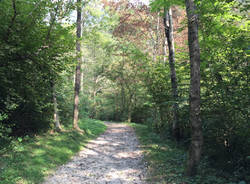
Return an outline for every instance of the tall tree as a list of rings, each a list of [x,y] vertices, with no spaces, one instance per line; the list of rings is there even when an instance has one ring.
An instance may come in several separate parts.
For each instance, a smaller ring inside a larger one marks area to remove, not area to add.
[[[74,97],[74,101],[73,120],[73,128],[81,132],[83,131],[79,128],[78,122],[79,116],[79,96],[81,84],[81,66],[82,62],[81,49],[81,39],[80,41],[82,34],[82,0],[77,0],[77,24],[76,37],[77,35],[76,44],[77,62],[77,64],[75,74],[75,80]]]
[[[170,73],[172,90],[172,94],[174,102],[173,107],[173,114],[172,133],[173,135],[176,140],[179,140],[179,135],[178,116],[178,104],[177,102],[178,98],[177,81],[175,67],[175,55],[174,40],[173,21],[172,15],[172,11],[171,7],[167,8],[166,6],[164,9],[164,15],[163,19],[165,34],[166,40],[168,44],[169,54],[169,61]]]
[[[52,93],[53,99],[54,115],[53,113],[54,120],[55,130],[59,132],[63,131],[62,130],[59,117],[58,108],[56,93],[55,86],[55,81],[54,79],[50,79],[52,80],[51,83]],[[46,38],[46,42],[48,42],[48,47],[52,46],[51,45],[50,40],[51,32],[53,28],[56,21],[56,17],[59,12],[58,13],[59,5],[57,5],[55,9],[55,13],[54,14],[51,10],[50,15],[50,25],[48,29],[47,37]]]
[[[186,0],[186,9],[188,21],[188,38],[189,50],[191,75],[190,88],[190,97],[189,101],[190,105],[190,119],[192,131],[191,146],[190,144],[189,156],[187,164],[187,175],[191,176],[196,174],[198,163],[199,165],[201,155],[203,142],[202,127],[201,119],[200,114],[200,76],[200,50],[198,36],[198,17],[194,0]]]

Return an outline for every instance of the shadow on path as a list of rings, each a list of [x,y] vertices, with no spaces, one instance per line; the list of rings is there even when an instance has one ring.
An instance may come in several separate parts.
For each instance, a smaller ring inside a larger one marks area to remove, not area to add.
[[[81,152],[76,156],[68,163],[58,168],[58,169],[52,176],[48,177],[44,184],[57,184],[61,183],[70,184],[78,184],[76,183],[83,184],[145,184],[144,178],[145,176],[145,166],[143,162],[143,158],[142,153],[139,148],[139,144],[134,132],[132,128],[125,124],[113,123],[106,123],[108,128],[106,132],[98,138],[89,142]]]

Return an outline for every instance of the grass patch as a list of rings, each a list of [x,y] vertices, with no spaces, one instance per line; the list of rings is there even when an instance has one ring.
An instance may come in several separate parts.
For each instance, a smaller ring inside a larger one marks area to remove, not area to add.
[[[220,170],[217,170],[208,166],[208,162],[204,159],[201,163],[199,168],[198,175],[192,178],[187,177],[184,175],[185,171],[185,167],[187,156],[187,152],[182,146],[178,146],[174,141],[167,139],[162,139],[158,134],[154,133],[145,125],[130,123],[132,124],[128,124],[134,128],[141,145],[141,149],[144,151],[145,159],[148,164],[148,170],[149,174],[148,179],[149,183],[158,184],[235,184],[242,183],[247,184],[243,181],[236,181],[231,174],[229,175]]]
[[[65,163],[73,156],[82,149],[89,139],[93,139],[106,130],[106,127],[103,122],[95,120],[86,119],[79,122],[79,126],[87,132],[86,134],[82,135],[74,131],[69,131],[60,133],[48,134],[49,133],[32,138],[28,138],[24,141],[17,143],[15,147],[11,150],[0,156],[0,184],[30,184],[41,183],[44,179],[44,177],[51,173],[56,167]]]

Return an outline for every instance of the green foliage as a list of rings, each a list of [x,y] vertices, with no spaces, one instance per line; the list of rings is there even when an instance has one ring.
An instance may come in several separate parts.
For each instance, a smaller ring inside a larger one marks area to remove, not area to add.
[[[81,110],[81,114],[88,115],[92,118],[96,118],[104,120],[128,120],[129,108],[131,112],[131,116],[135,116],[134,109],[143,106],[143,101],[142,101],[145,90],[141,80],[141,71],[144,69],[142,64],[146,58],[144,54],[133,44],[124,40],[119,40],[119,38],[114,38],[111,34],[117,21],[117,17],[112,15],[106,10],[106,14],[100,17],[91,15],[91,20],[94,19],[91,25],[86,25],[85,31],[85,36],[83,40],[84,46],[84,55],[85,61],[83,69],[84,76]],[[139,69],[137,71],[133,69]]]
[[[203,4],[199,4],[200,18],[201,41],[200,42],[201,46],[202,68],[201,66],[202,78],[202,114],[204,125],[205,146],[207,154],[210,157],[213,164],[236,174],[240,178],[244,179],[250,172],[246,170],[247,166],[245,158],[250,154],[249,140],[250,126],[248,118],[249,114],[249,105],[248,101],[249,95],[249,87],[248,83],[249,69],[247,54],[249,39],[249,34],[246,29],[247,23],[244,15],[238,12],[239,6],[234,0],[230,3],[223,1],[210,1],[209,3]]]
[[[240,3],[237,1],[223,1],[213,0],[208,2],[196,1],[197,9],[199,16],[199,21],[201,57],[201,80],[202,116],[204,139],[204,156],[208,157],[207,162],[217,169],[222,169],[232,174],[238,180],[249,181],[249,163],[246,156],[250,155],[249,138],[250,133],[249,114],[249,71],[248,57],[249,43],[249,34],[247,29],[249,24],[246,11],[247,3]],[[169,69],[161,64],[149,66],[149,91],[155,104],[156,118],[152,119],[151,126],[158,132],[163,131],[166,135],[166,131],[161,128],[171,123],[171,114],[169,114],[171,106],[170,80],[168,76]],[[179,120],[182,128],[181,132],[184,139],[185,144],[189,142],[190,132],[188,119],[189,119],[188,93],[189,83],[188,64],[179,64],[188,59],[186,57],[181,58],[180,53],[177,53],[176,69],[178,81],[178,87],[180,95],[178,102],[179,104]],[[154,11],[159,11],[164,7],[176,4],[174,1],[164,1],[159,0],[151,2],[151,6]],[[210,183],[214,183],[218,178],[210,177]]]
[[[80,116],[106,120],[132,121],[148,125],[148,129],[143,125],[134,125],[147,153],[146,157],[149,161],[151,171],[156,175],[151,180],[168,183],[240,183],[249,182],[250,155],[249,92],[249,39],[247,13],[248,5],[237,1],[216,0],[206,1],[195,1],[199,17],[199,33],[201,52],[201,79],[202,117],[204,137],[204,158],[200,167],[200,172],[196,177],[188,179],[182,175],[186,158],[185,150],[168,140],[162,141],[159,135],[166,137],[171,137],[170,130],[173,119],[172,108],[173,103],[177,102],[179,107],[178,111],[182,145],[187,146],[190,140],[189,115],[189,98],[190,68],[187,49],[176,47],[176,69],[178,85],[178,98],[176,102],[172,97],[169,65],[163,62],[161,53],[152,60],[153,50],[162,51],[161,36],[162,26],[153,25],[159,21],[153,12],[151,15],[146,7],[142,7],[126,10],[121,7],[103,7],[98,0],[85,2],[84,7],[84,25],[82,43],[82,54],[84,61],[82,69],[83,75],[82,90],[80,96]],[[55,167],[59,163],[63,163],[83,145],[80,139],[88,137],[72,132],[32,138],[29,136],[46,131],[53,126],[52,120],[53,116],[52,87],[54,87],[57,100],[59,113],[62,124],[66,129],[71,127],[73,96],[73,76],[75,64],[75,37],[73,33],[75,28],[69,20],[73,9],[77,5],[70,1],[31,0],[27,1],[5,1],[0,1],[0,154],[4,155],[0,159],[1,179],[6,183],[22,182],[31,183],[40,182],[50,169]],[[151,7],[153,11],[161,12],[163,8],[175,5],[183,6],[184,1],[180,0],[169,1],[163,0],[156,0],[151,2]],[[91,122],[82,127],[89,134],[96,134],[104,129],[102,124],[97,131],[96,122]],[[125,19],[110,11],[112,8],[124,10]],[[131,16],[131,12],[140,15],[138,19]],[[182,25],[181,32],[185,33],[186,27]],[[82,144],[73,141],[72,136]],[[32,155],[32,159],[27,158]]]
[[[61,73],[59,78],[56,83],[55,88],[58,105],[58,109],[59,113],[60,121],[62,125],[63,126],[67,127],[71,126],[71,123],[68,123],[72,121],[73,108],[73,99],[74,95],[73,86],[73,76],[72,74],[74,71],[72,67],[71,70],[68,70]]]
[[[173,121],[172,106],[176,101],[172,98],[172,93],[169,64],[163,63],[161,59],[157,62],[150,61],[146,64],[146,68],[147,72],[144,77],[146,78],[147,93],[150,93],[152,106],[154,109],[152,114],[153,120],[148,122],[154,123],[151,126],[155,131],[160,133],[165,134],[170,131],[172,122]],[[184,54],[180,54],[176,53],[176,71],[178,83],[178,90],[179,96],[177,101],[179,108],[178,112],[179,114],[179,124],[182,131],[182,137],[189,137],[189,127],[188,123],[189,115],[188,117],[189,109],[188,103],[189,87],[189,63],[185,62],[188,57]]]
[[[12,133],[12,131],[11,127],[8,126],[2,123],[4,120],[8,118],[9,117],[5,114],[0,114],[0,141],[1,139],[0,144],[0,148],[3,148],[1,149],[0,149],[0,153],[6,150],[7,148],[8,150],[8,146],[7,146],[12,139],[10,139],[12,138],[8,135]]]
[[[141,147],[144,152],[146,163],[147,161],[147,167],[150,174],[147,178],[149,182],[165,184],[184,184],[182,183],[191,184],[210,184],[212,183],[217,184],[234,183],[238,183],[236,178],[223,172],[224,171],[217,170],[211,167],[205,157],[202,161],[198,170],[198,175],[192,178],[186,177],[184,173],[187,156],[185,148],[181,145],[176,145],[176,143],[164,137],[160,137],[158,134],[154,133],[145,125],[134,124],[130,124],[135,130],[140,142],[142,146]]]
[[[182,6],[186,3],[185,2],[184,0],[153,0],[152,2],[151,0],[150,6],[152,11],[159,11],[165,7],[168,8],[174,5],[177,5]]]
[[[52,115],[53,111],[52,104],[52,84],[58,81],[62,71],[69,70],[72,66],[72,55],[69,53],[72,51],[74,42],[71,32],[73,27],[63,25],[57,21],[63,18],[70,12],[69,8],[70,4],[65,5],[62,1],[53,3],[49,1],[39,1],[32,0],[30,1],[2,1],[0,4],[0,22],[1,24],[0,33],[0,92],[1,96],[0,101],[0,114],[7,114],[7,118],[1,121],[1,125],[12,128],[12,135],[23,135],[46,130],[51,126]],[[54,22],[51,12],[56,10],[54,17]],[[51,22],[46,21],[50,16]]]
[[[101,121],[86,119],[79,121],[79,126],[89,133],[82,135],[74,131],[66,131],[61,133],[45,134],[33,137],[24,137],[21,141],[21,137],[16,141],[12,141],[13,148],[1,155],[0,160],[0,184],[13,184],[17,183],[28,184],[41,183],[47,175],[51,173],[57,167],[65,163],[73,156],[82,149],[89,139],[93,139],[100,134],[105,131],[106,127]]]

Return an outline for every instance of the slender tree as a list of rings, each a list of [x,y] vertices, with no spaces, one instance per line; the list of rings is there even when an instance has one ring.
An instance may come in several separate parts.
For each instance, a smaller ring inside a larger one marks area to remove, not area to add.
[[[176,140],[179,140],[179,134],[178,115],[178,104],[177,102],[178,98],[177,81],[175,67],[175,55],[174,40],[173,23],[172,12],[171,7],[167,8],[166,6],[164,9],[164,15],[163,20],[165,33],[166,41],[168,44],[169,56],[170,76],[171,78],[172,94],[174,102],[173,107],[173,116],[172,131],[173,135]]]
[[[81,67],[82,63],[81,48],[81,41],[80,41],[82,34],[82,0],[77,0],[77,27],[76,34],[77,38],[76,43],[77,63],[75,74],[75,81],[74,96],[74,100],[73,119],[73,128],[81,132],[83,131],[79,128],[78,122],[79,116],[79,98],[81,83]]]
[[[54,113],[54,117],[55,129],[57,132],[61,132],[62,130],[62,128],[60,122],[58,110],[58,105],[56,95],[55,85],[53,82],[52,86],[53,94],[53,99]]]
[[[55,129],[57,132],[61,132],[62,131],[62,127],[61,127],[59,115],[58,111],[58,107],[56,94],[55,83],[55,79],[50,79],[52,80],[51,83],[52,92],[53,102],[54,114],[53,114]],[[51,33],[56,22],[56,18],[59,12],[59,4],[57,4],[54,10],[54,12],[52,11],[50,11],[50,26],[49,26],[45,42],[46,42],[47,45],[48,43],[48,47],[51,47],[51,40],[50,42]]]
[[[196,8],[194,0],[186,0],[186,9],[188,21],[188,35],[189,51],[191,71],[190,94],[190,119],[192,131],[192,136],[191,143],[189,151],[189,157],[187,163],[187,168],[186,172],[189,177],[196,174],[198,163],[199,165],[201,155],[203,142],[202,127],[201,119],[200,114],[200,61],[200,50],[198,38],[198,16],[196,12]]]

